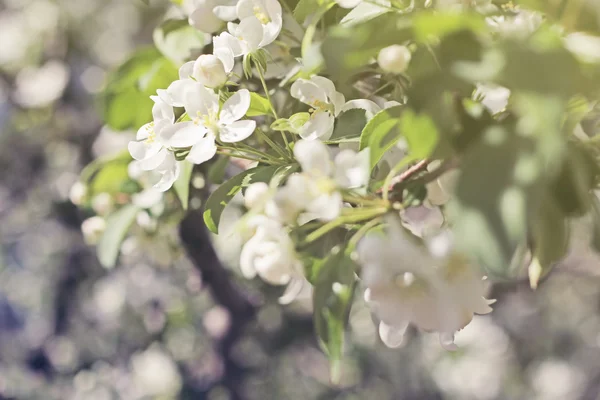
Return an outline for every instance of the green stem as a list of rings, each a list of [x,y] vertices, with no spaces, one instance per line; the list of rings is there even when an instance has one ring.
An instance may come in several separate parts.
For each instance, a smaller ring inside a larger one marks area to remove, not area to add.
[[[220,154],[229,156],[235,158],[243,159],[271,165],[278,165],[278,164],[270,160],[264,159],[260,159],[243,155],[231,152],[232,151],[217,151],[217,154]]]
[[[378,217],[368,222],[364,225],[352,236],[348,242],[348,248],[353,249],[356,247],[359,242],[368,232],[370,230],[376,226],[381,223],[381,217]]]
[[[273,115],[276,120],[279,118],[274,105],[271,98],[268,88],[265,81],[262,69],[258,63],[254,63],[256,68],[266,97],[268,101]],[[289,143],[286,135],[284,131],[280,131],[285,144],[285,148],[288,149],[289,147]]]
[[[292,161],[293,161],[289,155],[277,144],[270,138],[269,138],[267,134],[260,129],[258,127],[257,130],[256,130],[267,143],[270,146],[282,156],[285,160]]]
[[[357,212],[345,216],[341,216],[334,220],[327,223],[307,236],[305,242],[310,243],[318,239],[332,230],[338,227],[348,223],[354,223],[380,216],[387,212],[387,208],[375,208],[373,209],[364,210],[364,212]]]
[[[401,169],[411,162],[416,160],[411,157],[405,157],[392,168],[386,177],[384,182],[383,189],[383,194],[382,196],[384,200],[388,200],[391,181]]]

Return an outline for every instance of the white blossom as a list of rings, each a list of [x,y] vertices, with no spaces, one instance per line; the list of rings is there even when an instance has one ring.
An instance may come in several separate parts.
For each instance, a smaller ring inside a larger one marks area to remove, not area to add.
[[[468,324],[473,317],[473,313],[482,314],[490,312],[489,301],[484,298],[485,286],[482,277],[474,267],[463,258],[453,251],[448,236],[435,237],[429,244],[429,250],[415,242],[404,230],[396,220],[388,220],[389,228],[386,237],[369,235],[360,242],[358,250],[362,271],[363,283],[366,287],[365,298],[374,313],[380,320],[379,332],[384,343],[390,347],[397,347],[403,343],[403,335],[408,325],[413,324],[425,331],[437,331],[440,335],[440,342],[447,349],[454,349],[453,339],[454,333]]]
[[[193,69],[193,76],[196,81],[209,88],[215,88],[223,86],[228,81],[228,74],[222,61],[217,56],[210,54],[200,55],[194,64]]]
[[[343,95],[335,90],[335,86],[329,79],[318,76],[312,76],[310,80],[302,79],[297,79],[291,87],[291,96],[312,107],[310,111],[311,115],[309,120],[300,128],[299,134],[304,139],[313,140],[317,139],[326,140],[330,138],[333,132],[335,118],[341,111],[345,103],[345,99]]]
[[[172,106],[164,101],[161,97],[153,96],[154,104],[152,112],[153,114],[153,121],[141,127],[138,131],[136,137],[136,141],[129,142],[128,148],[130,153],[135,160],[139,161],[139,166],[142,170],[149,171],[156,171],[160,177],[154,187],[162,191],[168,190],[179,176],[180,168],[173,153],[168,148],[168,143],[165,142],[164,135],[179,128],[174,122],[174,114]]]
[[[183,6],[184,10],[188,13],[190,25],[203,32],[212,34],[221,30],[224,25],[224,21],[230,21],[236,19],[235,0],[185,0]]]
[[[392,45],[381,49],[376,60],[383,71],[396,74],[404,73],[408,67],[411,59],[411,52],[406,46],[398,45]]]
[[[91,245],[97,244],[99,240],[104,232],[106,228],[106,223],[105,219],[99,216],[93,216],[83,221],[81,227],[85,242]]]

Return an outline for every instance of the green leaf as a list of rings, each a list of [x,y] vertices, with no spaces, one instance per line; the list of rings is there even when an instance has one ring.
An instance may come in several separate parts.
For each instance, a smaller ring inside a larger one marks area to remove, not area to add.
[[[385,5],[381,6],[375,3],[375,0],[373,3],[367,2],[362,2],[354,8],[340,21],[340,25],[346,27],[350,27],[355,26],[387,13],[391,11],[390,7]]]
[[[347,325],[355,287],[355,272],[357,267],[348,254],[335,247],[320,268],[316,280],[313,295],[315,329],[320,345],[329,358],[331,369],[331,381],[338,382],[340,375],[340,362],[342,358],[345,330]]]
[[[554,201],[551,196],[543,196],[534,216],[533,221],[533,226],[531,232],[534,246],[533,251],[533,255],[536,260],[530,267],[530,283],[533,289],[537,286],[538,281],[550,272],[555,263],[559,261],[566,256],[568,248],[569,236],[568,224],[564,215]]]
[[[260,166],[244,171],[221,184],[209,197],[206,203],[205,210],[203,215],[207,228],[214,233],[218,233],[218,225],[223,211],[225,207],[234,196],[244,187],[256,182],[269,182],[274,175],[280,168],[279,166]]]
[[[124,151],[108,157],[97,159],[84,168],[81,174],[80,180],[86,185],[89,191],[88,198],[92,198],[96,195],[102,193],[116,194],[119,193],[134,193],[138,188],[138,184],[129,177],[128,167],[132,159],[128,151]]]
[[[359,149],[363,150],[368,147],[370,150],[370,158],[371,170],[380,161],[384,154],[392,148],[401,137],[401,133],[398,128],[400,123],[400,116],[403,111],[403,106],[395,106],[384,110],[376,114],[365,126],[360,137],[360,145]]]
[[[297,4],[293,11],[293,15],[297,22],[301,24],[305,22],[306,18],[317,10],[320,4],[319,0],[300,0]]]
[[[124,63],[112,73],[109,76],[106,90],[102,98],[103,114],[104,120],[113,130],[122,130],[137,129],[152,119],[152,109],[153,103],[150,96],[155,94],[157,89],[168,87],[170,83],[178,78],[178,71],[174,64],[166,58],[155,48],[146,48],[137,51]]]
[[[97,246],[97,254],[101,265],[107,268],[111,268],[115,266],[120,250],[121,244],[135,219],[140,208],[130,204],[123,207],[110,215],[106,221],[106,228]]]
[[[185,160],[180,163],[181,167],[180,175],[173,185],[175,191],[181,203],[183,209],[187,210],[188,206],[189,196],[189,188],[193,170],[195,165]]]
[[[250,106],[247,112],[246,111],[246,116],[251,117],[265,115],[269,115],[271,111],[270,102],[265,98],[256,93],[252,92],[250,93],[251,99]]]
[[[436,125],[428,115],[424,114],[417,115],[411,110],[406,110],[400,118],[400,133],[406,138],[409,148],[409,153],[412,158],[417,159],[424,159],[429,157],[433,152],[437,144],[439,136]]]
[[[481,142],[471,147],[464,158],[459,178],[455,190],[455,196],[448,205],[448,216],[453,224],[458,246],[468,254],[472,254],[490,274],[497,276],[506,276],[509,271],[510,262],[517,246],[526,240],[528,229],[527,225],[528,217],[538,193],[538,185],[542,170],[530,139],[520,137],[508,127],[496,126],[489,128],[484,134]]]
[[[338,115],[335,121],[335,125],[334,130],[331,136],[328,140],[328,142],[334,143],[346,141],[349,139],[358,139],[367,123],[367,116],[365,110],[361,109],[351,109]]]
[[[359,25],[350,27],[336,26],[330,30],[323,43],[321,49],[328,72],[342,82],[348,80],[352,73],[370,63],[372,58],[377,56],[378,52],[383,48],[395,44],[402,44],[413,37],[410,17],[389,13],[377,17]]]
[[[153,39],[156,46],[165,56],[177,64],[182,64],[200,54],[205,44],[204,34],[199,31],[190,25],[187,19],[170,19],[165,21],[153,31]]]

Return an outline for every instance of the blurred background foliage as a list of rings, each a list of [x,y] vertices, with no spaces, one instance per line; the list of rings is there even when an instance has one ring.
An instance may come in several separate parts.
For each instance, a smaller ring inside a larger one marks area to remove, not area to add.
[[[456,337],[460,350],[451,354],[441,349],[434,335],[415,335],[405,349],[389,350],[380,344],[366,306],[359,301],[352,310],[341,382],[330,384],[328,361],[316,344],[310,306],[302,303],[283,308],[275,301],[281,292],[256,282],[239,282],[235,270],[217,261],[206,234],[198,233],[189,253],[213,267],[202,273],[183,255],[176,227],[151,234],[130,236],[123,245],[120,266],[108,269],[101,266],[94,249],[85,243],[79,226],[87,215],[69,201],[69,192],[84,165],[125,148],[134,131],[115,133],[137,127],[149,119],[148,95],[176,75],[174,67],[145,46],[165,39],[174,27],[162,23],[167,3],[130,0],[0,0],[0,399],[72,399],[99,400],[122,399],[347,399],[578,399],[600,399],[600,258],[589,252],[590,222],[586,219],[575,220],[569,255],[534,293],[525,278],[494,285],[491,297],[499,299],[491,316],[478,317]],[[572,11],[567,1],[523,1],[560,19],[577,12],[589,17],[599,7],[594,1],[578,2],[588,7]],[[98,195],[127,172],[115,163],[108,177],[94,176]],[[202,46],[204,38],[188,35],[184,46],[167,57],[177,62],[190,50]],[[223,261],[233,260],[227,238],[215,243]],[[345,28],[340,28],[337,38],[350,48],[354,45]],[[135,59],[156,59],[149,70],[137,68]],[[576,19],[590,29],[597,29],[597,18]],[[203,221],[187,220],[182,229],[194,229]]]

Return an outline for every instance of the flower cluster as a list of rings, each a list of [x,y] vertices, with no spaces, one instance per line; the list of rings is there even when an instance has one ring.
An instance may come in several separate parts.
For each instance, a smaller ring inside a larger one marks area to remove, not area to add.
[[[509,193],[496,208],[497,199],[477,199],[472,188],[494,183],[471,178],[461,163],[470,162],[483,172],[488,157],[504,167],[496,152],[519,147],[504,142],[533,140],[532,131],[545,124],[536,120],[539,110],[527,102],[562,107],[563,97],[555,102],[515,91],[503,73],[513,73],[508,59],[497,62],[496,57],[519,40],[526,40],[543,24],[536,13],[519,13],[507,5],[506,15],[491,17],[480,9],[459,21],[454,14],[467,7],[464,2],[446,1],[438,13],[423,12],[415,25],[409,16],[430,7],[379,0],[370,3],[357,0],[316,1],[317,10],[306,10],[301,3],[293,13],[276,0],[185,0],[180,5],[191,25],[207,37],[207,52],[179,66],[179,78],[155,91],[151,122],[143,126],[128,146],[133,170],[148,171],[140,190],[156,199],[177,198],[180,213],[186,212],[192,173],[209,175],[219,166],[223,182],[207,201],[199,201],[191,208],[195,213],[202,203],[206,226],[216,234],[226,206],[240,202],[227,228],[234,227],[241,276],[287,287],[279,302],[288,303],[313,292],[316,318],[344,320],[354,300],[353,291],[363,287],[365,300],[378,323],[381,340],[390,347],[402,345],[407,326],[438,333],[443,348],[454,349],[454,334],[469,324],[475,314],[489,314],[491,301],[485,299],[487,283],[477,264],[509,264],[513,243],[527,242],[533,229],[519,225],[523,235],[514,234],[515,224],[489,232],[491,224],[512,224],[508,209],[521,207],[521,192],[492,188],[489,193]],[[384,14],[382,28],[399,34],[399,41],[371,42],[369,38],[352,39],[352,25],[368,22],[371,34],[379,28],[372,20]],[[530,156],[504,168],[516,173],[503,181],[530,182],[538,172]],[[331,7],[347,8],[339,22],[342,26],[329,36],[324,16]],[[489,258],[474,236],[463,240],[468,223],[493,242]],[[144,219],[155,202],[138,193],[135,203],[142,212],[137,218],[139,225],[153,225]],[[91,219],[83,226],[92,244],[106,227],[105,220]],[[469,52],[451,54],[462,39],[472,41],[480,56],[475,63]],[[337,60],[328,55],[339,42],[354,52]],[[435,27],[461,23],[465,31],[442,32]],[[485,28],[491,34],[482,41],[477,35]],[[495,40],[508,40],[508,44],[492,47]],[[393,16],[403,19],[403,23],[389,22]],[[567,46],[578,47],[571,36]],[[178,196],[164,194],[172,188]],[[560,41],[546,39],[558,47]],[[482,157],[474,151],[490,152]],[[229,161],[235,167],[223,169]],[[557,152],[560,146],[547,146]]]

